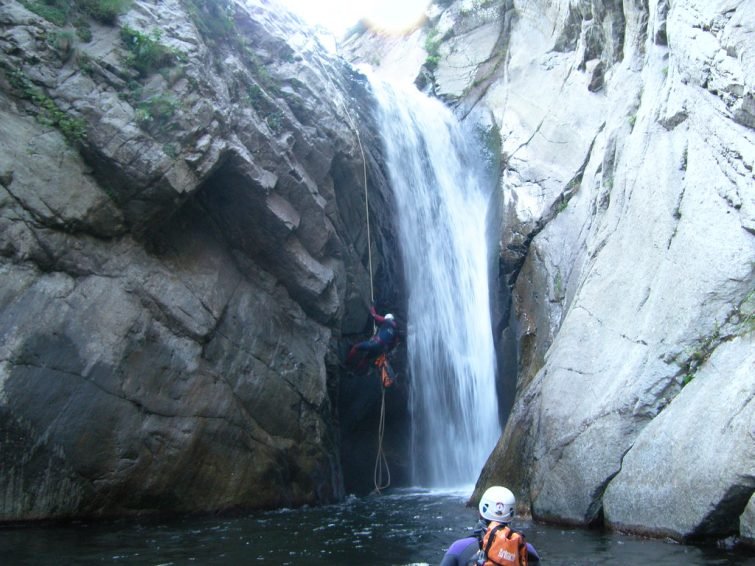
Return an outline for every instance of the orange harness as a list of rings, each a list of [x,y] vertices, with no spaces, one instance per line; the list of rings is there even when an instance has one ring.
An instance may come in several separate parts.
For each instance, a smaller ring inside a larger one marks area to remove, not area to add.
[[[395,373],[390,365],[386,354],[382,353],[374,362],[374,365],[378,368],[378,372],[381,379],[382,386],[385,388],[389,387],[395,382]]]

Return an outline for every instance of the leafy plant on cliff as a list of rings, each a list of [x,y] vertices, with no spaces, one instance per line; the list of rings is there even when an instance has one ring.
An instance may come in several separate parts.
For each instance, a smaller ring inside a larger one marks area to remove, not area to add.
[[[50,32],[47,36],[47,42],[63,57],[67,56],[72,52],[74,41],[74,33],[70,30],[65,29],[63,30]]]
[[[77,35],[82,42],[86,43],[92,40],[92,32],[89,23],[86,19],[82,18],[78,18],[74,23]]]
[[[86,137],[86,123],[83,119],[75,117],[58,107],[54,100],[48,96],[39,88],[35,86],[32,82],[20,69],[2,66],[9,83],[16,91],[20,97],[32,103],[32,112],[40,123],[56,127],[71,144],[80,142]]]
[[[273,132],[277,134],[281,133],[283,126],[282,121],[283,115],[281,111],[276,111],[266,117],[266,121],[269,127]]]
[[[743,300],[738,309],[738,314],[740,321],[741,333],[742,335],[755,332],[755,291],[751,291],[744,300]]]
[[[237,33],[233,16],[233,3],[229,0],[185,0],[184,3],[189,14],[200,32],[205,38],[214,42],[225,40],[233,39]]]
[[[439,50],[442,38],[441,38],[437,29],[433,28],[429,30],[424,43],[424,48],[427,53],[427,57],[425,61],[425,66],[431,71],[435,69],[440,59]]]
[[[121,30],[121,38],[129,52],[125,63],[135,69],[142,78],[164,67],[172,65],[186,57],[177,50],[164,45],[160,43],[161,31],[157,29],[153,30],[149,35],[143,33],[128,26],[124,26]]]
[[[560,301],[564,299],[565,291],[564,284],[560,270],[557,270],[554,281],[554,293],[556,300]]]
[[[732,339],[737,336],[746,336],[755,332],[755,290],[751,292],[731,311],[722,325],[716,324],[711,335],[700,338],[697,344],[683,354],[684,358],[675,360],[681,369],[682,378],[681,385],[685,386],[695,378],[697,371],[710,357],[714,351],[721,343]]]
[[[75,0],[80,9],[98,21],[105,24],[111,25],[115,24],[118,16],[126,11],[130,8],[132,0]]]
[[[174,115],[179,106],[178,100],[171,95],[159,94],[151,97],[141,102],[137,107],[137,119],[142,126],[147,127],[164,127]]]
[[[85,14],[104,24],[113,25],[119,15],[128,10],[133,0],[19,0],[26,8],[54,24],[59,26],[63,26],[73,21],[77,15]],[[80,24],[75,21],[77,29]]]
[[[21,4],[29,10],[56,25],[61,26],[66,25],[71,9],[71,3],[65,0],[20,0]]]

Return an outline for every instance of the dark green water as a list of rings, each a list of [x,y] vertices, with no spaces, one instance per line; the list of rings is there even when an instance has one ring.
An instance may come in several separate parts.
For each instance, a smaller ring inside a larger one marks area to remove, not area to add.
[[[437,564],[452,541],[468,534],[475,521],[476,510],[464,507],[465,495],[402,490],[364,498],[350,498],[340,505],[248,514],[235,517],[197,517],[158,521],[86,523],[52,527],[16,527],[0,529],[0,565],[118,564],[159,565],[232,565],[240,564],[343,565],[380,565]],[[733,551],[695,547],[618,535],[556,528],[520,521],[514,525],[523,530],[540,553],[543,565],[664,565],[755,564],[755,556]]]

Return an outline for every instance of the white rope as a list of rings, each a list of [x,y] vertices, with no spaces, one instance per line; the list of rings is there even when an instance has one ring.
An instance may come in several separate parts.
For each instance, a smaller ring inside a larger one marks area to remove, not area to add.
[[[370,302],[374,305],[374,279],[372,253],[371,228],[367,176],[366,159],[359,132],[344,101],[343,97],[337,96],[344,114],[357,139],[363,164],[363,180],[368,252],[368,261],[370,292]],[[381,388],[381,405],[378,432],[378,447],[374,472],[374,480],[375,492],[379,493],[390,485],[390,471],[383,447],[383,443],[385,427],[385,386],[382,381],[382,376],[378,375]],[[318,62],[326,77],[330,77],[322,64]],[[375,320],[373,318],[373,335],[377,329]],[[383,469],[387,476],[387,481],[383,484]]]
[[[378,375],[381,388],[381,405],[378,432],[378,447],[373,477],[375,490],[379,494],[391,484],[390,471],[383,447],[385,427],[385,386],[382,381],[382,376]],[[366,163],[365,155],[360,135],[345,105],[341,100],[343,109],[349,123],[357,138],[363,163],[363,179],[366,225],[367,230],[368,260],[371,304],[374,304],[374,293],[371,230]],[[373,333],[378,329],[373,318]],[[387,478],[383,483],[383,473],[384,469]]]
[[[344,113],[349,123],[357,138],[363,163],[363,180],[364,192],[365,212],[367,233],[368,253],[368,261],[370,288],[370,297],[371,303],[374,302],[373,269],[372,257],[370,211],[369,207],[366,162],[365,154],[363,148],[359,131],[353,121],[350,114],[343,101],[341,101]],[[376,329],[374,321],[373,322],[373,331]]]

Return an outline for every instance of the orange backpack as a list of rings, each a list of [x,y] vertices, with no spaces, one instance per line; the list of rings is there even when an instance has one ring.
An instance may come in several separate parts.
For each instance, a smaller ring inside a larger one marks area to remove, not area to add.
[[[485,534],[482,539],[481,546],[484,561],[477,563],[486,566],[528,566],[528,557],[525,538],[523,534],[512,530],[504,523],[491,522]]]

